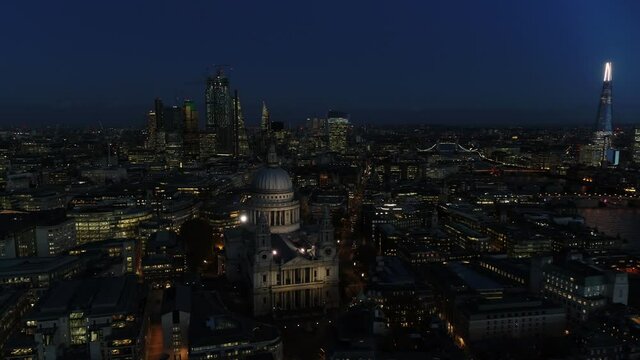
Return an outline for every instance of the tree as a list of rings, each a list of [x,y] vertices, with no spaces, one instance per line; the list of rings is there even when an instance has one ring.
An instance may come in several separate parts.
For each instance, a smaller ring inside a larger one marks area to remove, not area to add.
[[[209,223],[202,219],[194,219],[186,222],[181,226],[180,235],[184,244],[185,243],[187,264],[189,269],[194,272],[203,265],[205,260],[209,259],[213,254],[213,229]]]

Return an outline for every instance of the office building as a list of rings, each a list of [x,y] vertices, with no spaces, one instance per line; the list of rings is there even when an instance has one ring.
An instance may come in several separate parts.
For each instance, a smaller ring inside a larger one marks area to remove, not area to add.
[[[628,275],[624,273],[611,271],[605,271],[577,260],[571,260],[558,264],[549,264],[542,267],[543,275],[542,280],[543,292],[548,298],[565,306],[570,317],[585,320],[590,313],[611,303],[627,304],[629,292]]]
[[[182,117],[184,122],[183,125],[183,129],[184,133],[194,133],[198,132],[198,113],[194,103],[192,100],[187,99],[184,102],[182,109],[183,113]]]
[[[217,144],[216,140],[217,134],[208,130],[199,134],[200,139],[199,142],[199,156],[201,161],[205,162],[217,154],[216,146]]]
[[[234,156],[244,156],[248,155],[249,151],[249,146],[241,104],[240,99],[236,91],[233,101],[234,109],[234,116],[235,120],[234,127]]]
[[[636,127],[635,129],[634,127],[633,144],[633,162],[637,164],[640,164],[640,127]]]
[[[158,132],[158,125],[157,116],[155,111],[152,110],[147,113],[147,137],[146,148],[150,149],[154,149],[156,148]]]
[[[218,69],[215,75],[208,78],[205,92],[206,110],[206,130],[215,132],[216,136],[218,153],[225,154],[234,154],[234,135],[235,131],[233,101],[230,91],[229,81],[221,69]]]
[[[426,324],[430,316],[436,310],[431,290],[417,278],[407,263],[394,256],[377,256],[375,264],[369,274],[369,282],[366,289],[365,295],[379,307],[384,315],[387,327],[394,330],[400,328],[415,329]]]
[[[242,359],[246,358],[283,360],[283,346],[278,329],[274,326],[257,322],[248,318],[234,314],[227,310],[216,292],[207,292],[199,291],[183,286],[179,286],[166,292],[162,306],[163,312],[161,318],[164,352],[169,360],[192,359]]]
[[[26,333],[30,335],[37,344],[39,359],[62,359],[66,358],[87,359],[135,359],[139,357],[144,339],[144,319],[142,315],[144,308],[140,306],[143,298],[142,289],[134,276],[125,276],[66,281],[59,283],[47,292],[30,314],[25,317]]]
[[[265,102],[263,100],[261,116],[260,128],[263,133],[267,133],[269,132],[271,128],[271,124],[270,113],[267,107]]]
[[[3,218],[3,224],[0,224],[0,259],[7,259],[36,256],[35,227],[31,221],[27,221],[20,219],[11,220],[7,218]]]
[[[168,288],[173,286],[176,281],[181,279],[186,271],[186,261],[184,245],[178,238],[174,232],[164,230],[153,233],[147,241],[141,268],[142,278],[147,285],[153,288]]]
[[[329,111],[326,122],[326,133],[328,148],[329,151],[341,153],[345,153],[348,145],[347,139],[350,127],[349,114],[337,111]]]
[[[160,98],[156,98],[154,101],[154,107],[153,112],[155,116],[155,126],[157,131],[160,132],[160,131],[164,132],[165,128],[164,113],[164,106],[163,102]]]
[[[194,160],[198,158],[200,150],[199,145],[200,138],[198,125],[199,119],[197,110],[193,101],[191,100],[185,100],[183,107],[183,118],[184,122],[183,129],[183,147],[185,158],[190,160]]]
[[[37,295],[33,291],[22,289],[4,289],[0,294],[0,357],[1,357],[8,339],[20,326],[21,319],[27,311],[31,309],[31,303],[37,299]]]
[[[46,288],[57,281],[73,278],[86,269],[87,262],[94,258],[89,257],[65,256],[61,256],[40,258],[36,257],[14,259],[0,260],[0,286],[23,288]]]
[[[70,255],[92,260],[89,266],[95,270],[102,271],[102,274],[108,274],[117,276],[137,272],[140,265],[141,251],[141,247],[137,240],[132,238],[120,238],[86,243],[69,250],[68,254]]]
[[[151,218],[153,214],[149,208],[141,207],[115,208],[117,207],[96,207],[92,208],[77,209],[68,213],[69,217],[73,218],[75,222],[77,244],[81,244],[114,238],[134,238],[139,224]]]
[[[566,310],[562,307],[540,299],[530,298],[512,298],[508,299],[500,299],[476,301],[472,301],[461,306],[459,312],[458,321],[455,328],[466,344],[484,340],[495,339],[506,339],[553,337],[559,337],[563,335],[566,328]]]
[[[37,256],[43,257],[50,256],[55,256],[63,254],[68,250],[76,245],[76,231],[74,219],[65,217],[56,219],[49,219],[38,222],[35,228],[35,239]]]
[[[163,130],[167,133],[182,133],[185,121],[184,116],[183,110],[180,106],[174,105],[169,107],[165,107],[163,111],[163,119],[164,125]]]

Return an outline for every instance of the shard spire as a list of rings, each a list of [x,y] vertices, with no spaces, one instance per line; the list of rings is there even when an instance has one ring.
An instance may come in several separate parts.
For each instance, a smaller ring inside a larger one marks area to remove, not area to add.
[[[613,129],[612,122],[612,63],[608,61],[605,65],[603,84],[599,105],[596,126],[596,132],[612,133]]]

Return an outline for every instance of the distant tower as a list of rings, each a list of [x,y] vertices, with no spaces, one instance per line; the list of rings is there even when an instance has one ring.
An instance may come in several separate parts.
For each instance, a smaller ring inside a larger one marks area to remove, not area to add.
[[[640,164],[640,127],[636,127],[635,129],[634,127],[634,132],[633,153],[633,159],[634,163],[639,164]]]
[[[194,102],[191,100],[184,100],[183,113],[184,111],[183,118],[184,123],[183,127],[184,133],[194,133],[198,131],[198,115],[195,106]]]
[[[279,166],[279,162],[276,150],[275,149],[275,145],[271,144],[268,151],[267,156],[267,165],[270,167],[277,167]]]
[[[248,155],[249,151],[249,147],[245,124],[240,100],[236,90],[234,97],[233,103],[234,107],[235,119],[234,139],[235,143],[235,150],[234,154],[237,156],[244,156]]]
[[[602,132],[611,134],[613,130],[612,121],[612,66],[611,62],[606,62],[605,68],[603,84],[598,111],[596,126],[596,132]]]
[[[234,137],[235,122],[233,118],[233,100],[230,93],[229,81],[220,67],[214,76],[208,78],[205,92],[206,112],[206,130],[216,132],[217,146],[218,152],[230,154],[234,153],[235,142]]]
[[[199,141],[198,124],[199,120],[197,111],[194,102],[191,100],[185,100],[183,107],[183,137],[185,154],[188,158],[193,159],[197,158],[199,154]]]
[[[602,165],[613,164],[617,164],[616,152],[611,147],[611,138],[613,133],[612,116],[612,66],[611,62],[607,62],[605,66],[603,84],[599,105],[594,136],[594,163]]]
[[[347,140],[349,129],[350,129],[349,114],[347,113],[336,111],[329,111],[327,116],[326,127],[326,134],[328,149],[329,151],[341,153],[345,153],[347,149]]]
[[[271,125],[270,114],[265,102],[263,101],[262,111],[261,122],[260,127],[263,132],[267,132],[271,129]]]
[[[147,117],[148,117],[148,121],[147,148],[151,149],[155,149],[156,145],[157,135],[157,117],[155,111],[151,110],[153,111],[149,111]]]
[[[164,125],[165,127],[164,118],[164,106],[162,101],[160,98],[156,98],[154,104],[154,111],[156,118],[156,130],[159,131],[164,131]]]

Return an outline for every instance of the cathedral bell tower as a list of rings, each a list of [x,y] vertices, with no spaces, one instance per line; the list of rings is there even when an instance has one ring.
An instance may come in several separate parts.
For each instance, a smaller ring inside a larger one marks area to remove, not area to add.
[[[271,234],[268,223],[266,218],[263,214],[259,219],[258,223],[256,227],[255,236],[255,247],[256,265],[260,264],[261,265],[267,264],[271,262],[273,256],[272,252],[271,239]]]
[[[326,259],[331,259],[335,257],[336,253],[336,244],[334,238],[334,227],[333,227],[329,211],[326,205],[323,210],[323,216],[320,223],[319,241],[318,243],[319,257]]]

